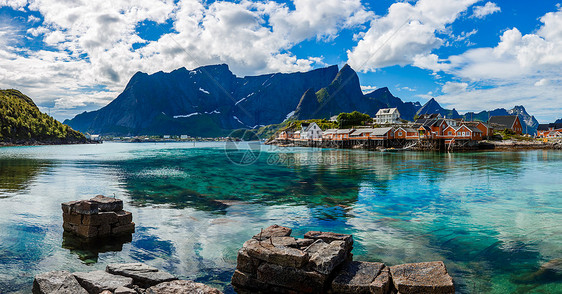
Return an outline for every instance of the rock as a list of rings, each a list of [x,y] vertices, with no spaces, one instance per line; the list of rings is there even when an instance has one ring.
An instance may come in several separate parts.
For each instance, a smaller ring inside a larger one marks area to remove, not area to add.
[[[118,217],[116,213],[114,212],[101,212],[97,214],[84,215],[82,218],[82,224],[85,225],[89,226],[108,225],[114,224],[118,222]]]
[[[307,253],[295,248],[271,245],[270,241],[258,241],[253,239],[244,243],[244,247],[249,256],[255,258],[271,263],[279,265],[299,268],[305,265],[309,257]]]
[[[91,294],[98,294],[105,290],[115,291],[119,287],[131,287],[133,284],[133,280],[132,278],[115,275],[102,271],[94,271],[92,272],[80,272],[74,273],[74,275],[80,284],[84,288]]]
[[[297,247],[303,249],[311,245],[316,240],[312,239],[296,239]]]
[[[257,269],[260,264],[260,260],[259,260],[255,258],[251,258],[248,254],[246,248],[241,248],[238,252],[237,261],[237,265],[236,269],[237,269],[243,272],[255,275],[257,271]]]
[[[93,202],[85,200],[81,200],[83,201],[77,201],[70,205],[70,213],[74,212],[75,213],[84,215],[85,214],[96,214],[99,212],[99,208],[98,203]],[[63,206],[64,207],[64,203]],[[64,212],[64,208],[63,209]]]
[[[82,223],[81,218],[82,220],[82,215],[72,212],[68,213],[63,213],[63,221],[64,223],[68,223],[74,225],[81,225]]]
[[[77,226],[74,232],[80,236],[88,238],[92,238],[97,237],[98,233],[98,231],[97,227],[93,226],[81,225],[79,226]]]
[[[108,290],[105,290],[100,293],[101,294],[113,294],[113,292]]]
[[[296,291],[298,293],[324,293],[325,284],[326,280],[326,276],[313,271],[307,271],[291,267],[285,267],[274,264],[265,263],[259,266],[257,274],[257,279],[261,282],[286,288]]]
[[[222,294],[222,292],[215,288],[199,283],[191,281],[181,280],[175,280],[173,281],[165,282],[151,287],[146,290],[145,294]]]
[[[271,243],[276,246],[283,246],[297,248],[298,246],[295,238],[293,237],[271,237],[271,238],[265,241],[261,241],[263,242],[267,242]]]
[[[415,293],[455,293],[455,290],[452,279],[447,272],[444,264],[440,261],[436,261],[434,262],[428,262],[404,264],[390,267],[390,272],[394,286],[399,292],[404,294]]]
[[[376,294],[384,294],[388,293],[389,290],[391,285],[391,279],[390,272],[389,268],[385,266],[381,271],[379,274],[371,284],[370,289],[371,289],[371,293]]]
[[[71,202],[62,203],[61,206],[64,214],[70,214],[72,211],[73,206],[79,202],[81,201],[69,201]]]
[[[331,292],[345,294],[350,293],[371,293],[371,288],[372,284],[379,275],[384,267],[384,263],[372,262],[364,262],[354,261],[352,262],[347,262],[343,265],[341,270],[338,272],[331,285]]]
[[[117,287],[113,294],[136,294],[138,293],[134,290],[130,288],[124,287]]]
[[[292,230],[289,228],[277,225],[272,225],[265,229],[261,232],[252,237],[257,240],[263,240],[267,239],[271,237],[283,237],[290,236]]]
[[[70,272],[66,271],[54,271],[40,274],[35,277],[33,284],[32,293],[35,294],[48,294],[52,293],[63,294],[88,294],[88,292],[80,285],[76,279]]]
[[[101,212],[114,212],[123,210],[123,201],[119,199],[108,197],[106,197],[102,195],[98,195],[89,201],[94,202],[98,204],[99,210]]]
[[[111,264],[107,265],[106,270],[109,273],[122,276],[129,277],[133,279],[133,283],[142,287],[145,288],[156,285],[160,283],[170,281],[178,279],[165,271],[161,271],[156,268],[140,263],[129,263],[127,264]]]
[[[319,240],[320,242],[314,244],[308,247],[307,252],[310,254],[309,263],[312,269],[320,273],[327,275],[331,274],[334,268],[343,263],[346,259],[346,250],[344,241],[333,241],[328,244],[323,242]]]
[[[128,224],[132,222],[132,213],[127,211],[122,210],[116,212],[118,220],[118,222],[120,225],[124,225]]]
[[[111,233],[115,235],[122,234],[130,233],[134,233],[135,231],[135,223],[130,223],[130,224],[119,226],[113,227]]]
[[[248,289],[263,290],[267,289],[267,284],[257,280],[257,276],[253,276],[248,273],[245,273],[239,270],[235,270],[235,271],[231,280],[232,285],[235,287],[240,287]]]
[[[320,239],[327,243],[329,243],[333,241],[344,241],[346,245],[346,250],[351,251],[353,244],[353,239],[352,235],[335,233],[331,232],[312,231],[308,231],[310,232],[305,233],[304,238],[307,239],[311,239],[316,240]]]

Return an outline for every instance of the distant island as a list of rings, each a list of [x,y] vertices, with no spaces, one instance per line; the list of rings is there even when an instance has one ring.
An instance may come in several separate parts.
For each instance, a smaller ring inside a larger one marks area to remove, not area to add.
[[[81,133],[72,129],[72,128],[59,122],[50,116],[41,112],[31,98],[14,89],[0,90],[0,145],[31,145],[54,144],[64,144],[87,143],[87,138]]]
[[[335,65],[306,72],[288,73],[275,73],[257,76],[236,77],[226,64],[199,67],[193,70],[181,68],[168,73],[160,72],[149,74],[138,72],[130,79],[123,92],[105,107],[95,111],[81,113],[64,123],[79,131],[95,134],[115,136],[161,135],[201,137],[221,137],[229,135],[233,130],[246,129],[253,129],[270,133],[290,121],[308,119],[329,119],[341,113],[361,112],[373,117],[382,108],[397,108],[403,120],[414,121],[416,116],[427,114],[439,114],[446,118],[487,121],[490,116],[517,115],[523,124],[525,133],[534,134],[539,122],[532,116],[528,114],[523,106],[517,106],[508,110],[503,108],[475,113],[460,114],[454,109],[445,109],[433,98],[423,105],[418,102],[405,102],[391,93],[388,88],[383,87],[366,94],[362,92],[358,75],[350,66],[346,65],[340,69]]]

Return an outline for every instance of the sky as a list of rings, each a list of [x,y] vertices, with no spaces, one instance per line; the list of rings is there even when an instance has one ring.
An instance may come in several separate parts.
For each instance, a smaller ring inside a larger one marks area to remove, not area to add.
[[[419,0],[415,1],[361,0],[210,1],[192,0],[0,0],[0,89],[15,88],[30,96],[42,110],[61,120],[105,106],[122,92],[131,76],[138,71],[153,73],[160,71],[168,72],[181,67],[193,69],[204,65],[226,63],[234,74],[241,76],[280,72],[306,71],[335,64],[341,67],[347,63],[358,72],[364,93],[384,86],[403,100],[424,103],[433,97],[444,107],[457,109],[461,113],[522,105],[543,124],[562,118],[562,6],[560,1],[466,0]]]

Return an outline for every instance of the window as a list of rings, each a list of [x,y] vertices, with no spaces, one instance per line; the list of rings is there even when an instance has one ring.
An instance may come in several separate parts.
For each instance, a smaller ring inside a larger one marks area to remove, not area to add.
[[[449,130],[448,135],[452,135],[452,132],[450,131]]]
[[[402,136],[402,132],[398,132],[398,136]]]

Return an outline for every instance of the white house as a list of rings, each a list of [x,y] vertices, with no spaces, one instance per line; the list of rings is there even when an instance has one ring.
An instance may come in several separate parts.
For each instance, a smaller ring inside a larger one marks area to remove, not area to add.
[[[400,114],[397,108],[383,108],[378,111],[374,120],[375,124],[387,124],[400,123]]]
[[[320,127],[315,123],[314,122],[312,123],[302,123],[301,125],[300,138],[309,140],[310,139],[321,139],[322,137],[322,131]]]

